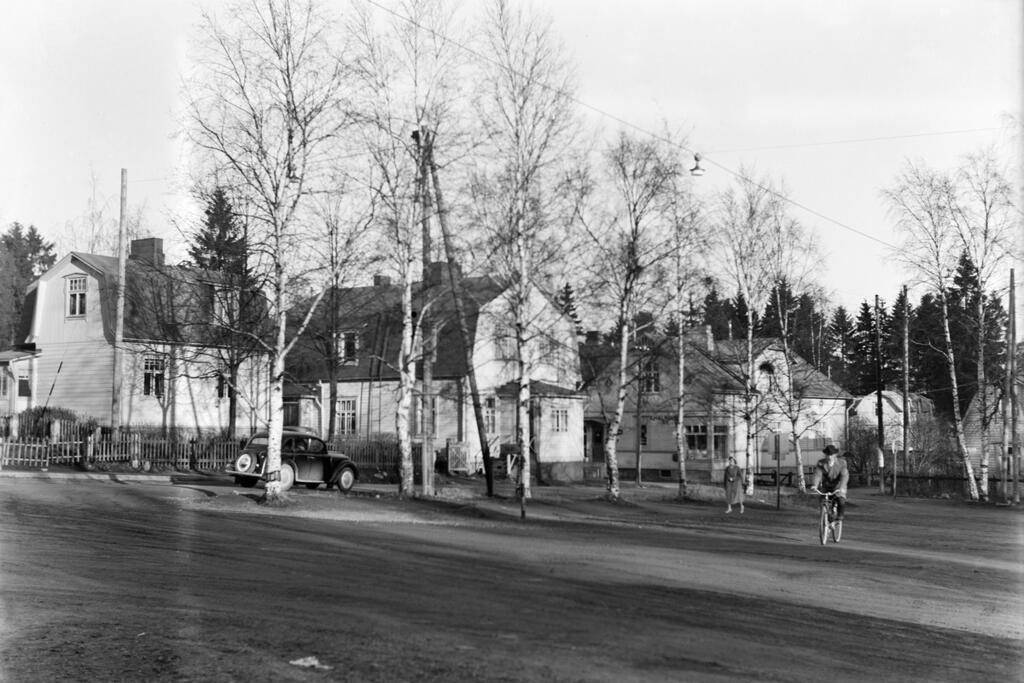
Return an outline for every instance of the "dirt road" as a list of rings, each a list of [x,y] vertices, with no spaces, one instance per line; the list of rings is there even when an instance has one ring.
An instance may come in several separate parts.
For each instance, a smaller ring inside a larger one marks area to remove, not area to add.
[[[751,506],[744,515],[724,515],[720,505],[672,502],[670,493],[631,496],[633,503],[612,505],[593,491],[544,491],[521,522],[513,500],[411,501],[295,490],[292,507],[278,511],[258,506],[247,492],[200,480],[174,485],[0,479],[0,681],[98,680],[588,681],[822,681],[957,681],[1024,680],[1024,529],[1020,511],[944,501],[893,501],[864,493],[851,508],[842,545],[822,547],[815,541],[813,509]]]

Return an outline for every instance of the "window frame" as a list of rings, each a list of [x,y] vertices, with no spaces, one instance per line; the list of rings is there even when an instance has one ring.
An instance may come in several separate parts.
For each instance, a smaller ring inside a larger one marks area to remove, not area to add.
[[[552,418],[552,431],[555,433],[568,433],[569,412],[568,408],[555,408],[551,410]]]
[[[83,274],[74,274],[66,277],[66,296],[67,306],[65,309],[65,317],[78,319],[85,318],[87,310],[88,277]]]
[[[338,399],[335,410],[336,418],[336,433],[340,436],[350,436],[358,434],[358,400],[354,397],[343,397]]]
[[[166,386],[166,358],[162,356],[149,355],[143,357],[143,396],[153,396],[159,399],[164,398]]]

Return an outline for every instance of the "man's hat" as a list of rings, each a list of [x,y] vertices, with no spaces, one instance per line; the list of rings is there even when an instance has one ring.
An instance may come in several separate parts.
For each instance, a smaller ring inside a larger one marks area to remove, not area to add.
[[[838,449],[834,445],[830,444],[824,447],[822,452],[826,455],[838,454]]]

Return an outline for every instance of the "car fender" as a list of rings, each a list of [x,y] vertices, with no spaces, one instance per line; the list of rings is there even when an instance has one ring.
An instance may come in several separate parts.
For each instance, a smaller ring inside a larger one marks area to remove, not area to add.
[[[354,462],[348,461],[343,461],[336,464],[327,482],[329,486],[335,486],[343,470],[347,468],[352,469],[357,481],[359,478],[359,472],[357,467]]]

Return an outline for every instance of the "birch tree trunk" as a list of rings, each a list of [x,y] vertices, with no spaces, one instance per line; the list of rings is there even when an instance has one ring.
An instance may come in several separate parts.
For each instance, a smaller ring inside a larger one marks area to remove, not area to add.
[[[627,370],[628,366],[629,328],[626,324],[620,325],[618,379],[615,409],[612,417],[612,421],[607,430],[604,446],[608,473],[607,486],[608,495],[613,499],[618,499],[621,493],[618,461],[617,456],[617,446],[622,424],[628,384]],[[619,315],[625,317],[625,311],[621,310]]]
[[[945,355],[951,384],[955,437],[958,450],[963,466],[963,470],[967,481],[970,500],[978,500],[979,496],[978,488],[966,443],[959,400],[959,392],[955,364],[955,354],[949,327],[949,319],[947,299],[945,293],[940,293],[943,332],[946,351]]]
[[[413,342],[414,323],[412,317],[412,285],[410,277],[406,277],[403,282],[402,299],[402,313],[403,317],[401,350],[398,361],[400,377],[396,415],[396,430],[398,435],[400,455],[400,495],[412,496],[414,492],[414,473],[410,425],[409,418],[413,400],[413,391],[415,383],[415,370]],[[407,265],[410,272],[413,266],[413,260],[410,255]]]

